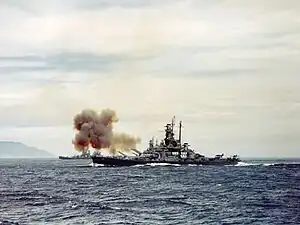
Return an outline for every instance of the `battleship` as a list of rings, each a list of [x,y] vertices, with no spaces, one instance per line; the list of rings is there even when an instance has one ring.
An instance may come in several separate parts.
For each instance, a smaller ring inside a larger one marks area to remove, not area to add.
[[[174,130],[175,124],[175,117],[173,117],[172,122],[165,125],[165,137],[158,145],[158,141],[154,145],[154,137],[149,142],[149,146],[145,151],[141,152],[136,149],[131,149],[134,155],[135,156],[129,156],[119,151],[120,155],[114,156],[102,156],[99,152],[95,155],[91,156],[92,161],[94,165],[99,164],[106,166],[132,166],[136,165],[157,164],[165,163],[173,165],[217,165],[221,166],[228,165],[235,165],[241,161],[237,155],[233,155],[232,157],[224,157],[223,158],[224,154],[219,154],[214,157],[207,157],[194,151],[187,142],[182,143],[182,121],[180,121],[179,126],[179,130],[178,139],[175,138]]]
[[[59,159],[66,160],[74,160],[87,159],[91,159],[91,155],[89,150],[85,152],[84,151],[81,155],[67,156],[59,156]]]

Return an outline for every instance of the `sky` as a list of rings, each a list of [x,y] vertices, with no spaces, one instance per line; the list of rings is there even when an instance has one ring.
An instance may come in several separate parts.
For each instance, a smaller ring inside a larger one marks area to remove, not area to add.
[[[73,128],[73,117],[83,109],[88,108],[99,110],[110,108],[116,111],[120,121],[115,127],[116,131],[125,132],[142,137],[142,142],[137,148],[146,148],[150,137],[163,138],[163,126],[176,116],[176,122],[183,120],[183,139],[196,151],[209,156],[221,153],[228,155],[237,154],[243,157],[300,157],[300,0],[262,0],[202,0],[189,1],[127,0],[68,0],[64,1],[20,0],[1,0],[0,8],[0,139],[17,141],[49,151],[56,155],[76,154],[71,142],[75,132]]]

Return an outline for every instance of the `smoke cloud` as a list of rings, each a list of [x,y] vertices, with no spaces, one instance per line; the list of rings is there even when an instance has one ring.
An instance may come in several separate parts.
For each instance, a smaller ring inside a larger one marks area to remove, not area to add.
[[[91,147],[97,150],[104,149],[109,149],[111,154],[115,154],[117,150],[122,151],[130,151],[130,149],[135,148],[137,144],[141,142],[140,138],[129,135],[125,133],[113,133],[113,124],[119,121],[115,111],[110,109],[104,109],[99,113],[93,110],[89,109],[84,109],[81,113],[77,114],[74,118],[74,129],[78,131],[72,142],[76,150],[80,152],[85,152]]]

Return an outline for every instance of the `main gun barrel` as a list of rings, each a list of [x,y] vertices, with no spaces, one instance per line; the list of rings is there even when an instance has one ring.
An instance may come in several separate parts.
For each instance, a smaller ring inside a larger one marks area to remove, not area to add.
[[[127,155],[120,151],[117,152],[123,156],[127,157]]]
[[[139,155],[143,154],[142,153],[136,149],[130,149]]]

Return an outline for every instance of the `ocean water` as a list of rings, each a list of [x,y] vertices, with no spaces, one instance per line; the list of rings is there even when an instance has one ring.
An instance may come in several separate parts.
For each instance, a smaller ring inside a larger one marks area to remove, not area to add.
[[[184,166],[152,165],[118,168],[92,167],[89,160],[83,161],[38,160],[29,159],[24,160],[0,159],[0,224],[123,224],[187,224],[300,224],[300,161],[248,161],[235,166],[216,167],[212,166]]]

